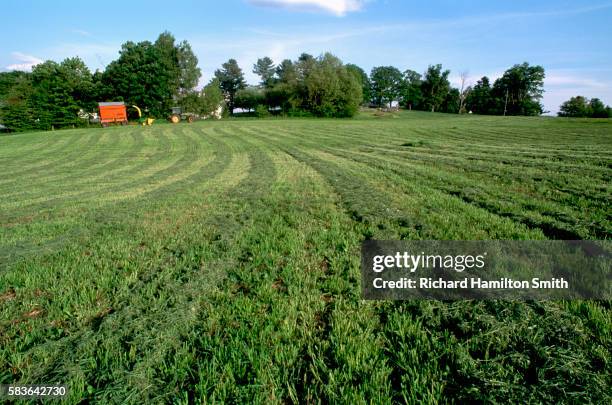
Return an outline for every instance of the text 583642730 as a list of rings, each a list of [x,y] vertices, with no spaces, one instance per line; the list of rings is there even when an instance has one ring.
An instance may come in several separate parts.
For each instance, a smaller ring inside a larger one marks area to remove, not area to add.
[[[34,385],[8,385],[4,384],[0,386],[0,398],[16,399],[23,398],[33,398],[33,399],[46,397],[57,398],[65,397],[67,393],[67,387],[64,385],[42,384]]]

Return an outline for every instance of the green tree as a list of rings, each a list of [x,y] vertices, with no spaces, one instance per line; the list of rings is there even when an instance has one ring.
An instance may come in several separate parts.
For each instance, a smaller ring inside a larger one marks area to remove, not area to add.
[[[209,116],[215,113],[218,109],[224,105],[224,96],[222,92],[220,83],[217,78],[213,78],[202,90],[200,94],[200,108],[198,112],[203,115]]]
[[[173,35],[166,31],[157,38],[152,49],[156,71],[154,78],[156,85],[150,90],[155,92],[155,98],[159,103],[155,106],[159,109],[158,116],[165,116],[178,101],[179,95],[181,76],[180,67],[178,61],[178,49]]]
[[[455,88],[451,88],[448,92],[439,110],[445,113],[451,113],[456,114],[460,112],[461,102],[461,94],[459,89]]]
[[[52,61],[47,61],[34,67],[32,73],[32,87],[31,106],[38,130],[78,125],[82,123],[77,114],[80,109],[91,109],[93,104],[93,87],[92,76],[85,64],[78,58],[68,58],[60,64]]]
[[[201,71],[198,65],[198,60],[193,52],[190,44],[186,41],[183,41],[177,45],[177,53],[179,72],[178,97],[181,98],[193,91],[198,84],[201,77]]]
[[[596,98],[589,100],[588,98],[581,96],[576,96],[565,102],[561,106],[558,116],[563,117],[586,118],[586,117],[593,118],[610,118],[611,116],[610,112],[611,108],[603,103],[600,99]]]
[[[266,102],[270,108],[280,107],[285,114],[298,108],[303,105],[301,95],[298,89],[298,74],[295,64],[290,60],[285,58],[276,68],[276,74],[277,78],[276,83],[273,88],[266,90]]]
[[[71,96],[79,107],[86,111],[93,111],[97,107],[95,90],[95,86],[93,80],[93,76],[88,68],[79,57],[65,59],[60,65],[60,72],[65,80],[65,83],[69,90]]]
[[[32,74],[26,72],[20,71],[11,71],[9,72],[0,72],[0,103],[7,97],[13,86],[17,84],[23,77],[27,77]]]
[[[370,80],[367,74],[363,69],[358,66],[354,64],[346,64],[346,70],[350,73],[355,77],[362,88],[362,104],[366,105],[371,102],[371,85]]]
[[[261,79],[260,85],[266,88],[271,88],[274,84],[274,77],[276,70],[273,60],[267,56],[263,58],[259,58],[253,66],[253,73],[257,74]]]
[[[328,53],[316,58],[308,54],[302,54],[297,61],[284,60],[277,68],[278,83],[265,91],[266,104],[273,109],[279,107],[286,113],[293,115],[311,115],[323,117],[349,117],[354,115],[363,99],[362,92],[362,86],[355,75],[336,57]]]
[[[354,75],[350,73],[338,58],[327,52],[324,56],[312,61],[304,79],[304,86],[306,89],[306,109],[316,116],[329,117],[349,117],[355,114],[362,99],[361,87]]]
[[[589,107],[590,117],[595,118],[610,118],[610,107],[605,105],[600,99],[596,98],[592,98],[589,103]]]
[[[235,107],[235,96],[238,90],[245,88],[246,85],[243,73],[235,59],[230,59],[222,65],[222,68],[215,71],[215,77],[219,80],[220,86],[226,97],[229,111],[233,116],[233,111]]]
[[[446,70],[442,71],[442,67],[441,63],[436,65],[430,65],[425,74],[421,86],[423,97],[423,104],[424,108],[433,112],[439,110],[447,96],[450,89],[450,85],[448,78],[450,71]]]
[[[280,83],[291,85],[295,85],[297,82],[297,73],[296,68],[291,60],[285,58],[276,68],[276,74]]]
[[[137,105],[143,108],[148,108],[153,116],[163,116],[167,113],[162,108],[164,91],[157,91],[158,87],[164,83],[158,83],[156,79],[157,74],[160,69],[156,59],[157,57],[152,43],[148,41],[136,43],[129,41],[122,45],[118,59],[110,63],[103,73],[98,86],[105,99],[117,100],[119,98],[128,103]]]
[[[239,108],[250,111],[254,110],[258,105],[265,104],[265,95],[263,91],[255,87],[247,87],[237,91],[235,97],[235,108]]]
[[[32,79],[30,74],[14,74],[9,78],[5,76],[3,79],[10,80],[11,84],[2,90],[2,98],[0,102],[0,122],[12,131],[22,131],[34,129],[36,125],[31,103],[33,92]]]
[[[561,105],[560,110],[558,114],[561,117],[587,117],[591,115],[588,99],[582,96],[576,96],[565,102]]]
[[[419,108],[422,101],[423,97],[421,89],[422,81],[422,75],[412,70],[406,70],[404,73],[402,88],[401,100],[403,105],[410,110]]]
[[[398,101],[402,93],[403,79],[402,73],[397,68],[390,66],[381,66],[372,68],[370,76],[373,102],[378,106],[388,105],[390,107],[393,101]]]
[[[265,102],[268,107],[272,109],[280,108],[282,112],[286,114],[295,109],[299,104],[294,97],[294,87],[286,83],[278,83],[271,88],[265,90]]]
[[[364,84],[359,81],[345,66],[342,66],[337,69],[340,85],[340,90],[338,95],[336,116],[349,118],[354,116],[358,111],[360,105],[364,102],[365,98],[363,95]]]
[[[544,91],[543,89],[545,74],[543,66],[531,66],[526,62],[519,65],[515,65],[506,71],[502,77],[496,80],[493,86],[492,93],[494,100],[496,113],[506,115],[522,115],[531,116],[543,114],[543,106],[540,102]]]
[[[294,64],[296,71],[298,80],[303,81],[307,78],[316,67],[317,63],[317,59],[311,55],[307,53],[302,53],[298,58],[298,59]]]
[[[493,100],[492,100],[490,80],[487,76],[483,76],[469,92],[466,99],[466,108],[467,110],[477,114],[488,114],[491,112]]]
[[[99,94],[105,98],[121,99],[130,104],[135,104],[143,108],[148,108],[153,116],[162,117],[166,116],[174,105],[180,104],[180,98],[189,93],[196,86],[200,76],[196,58],[187,42],[176,44],[175,38],[168,32],[161,33],[154,44],[148,41],[136,43],[129,41],[123,44],[119,58],[108,65],[101,78],[96,84]]]

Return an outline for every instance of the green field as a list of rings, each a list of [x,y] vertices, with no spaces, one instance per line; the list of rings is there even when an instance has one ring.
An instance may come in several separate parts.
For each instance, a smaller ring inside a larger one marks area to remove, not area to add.
[[[115,127],[0,136],[0,383],[68,383],[71,402],[129,403],[188,402],[324,403],[457,402],[467,401],[605,403],[612,401],[612,310],[609,302],[410,301],[404,302],[372,302],[360,300],[359,248],[364,239],[609,239],[612,235],[612,120],[483,117],[404,112],[379,118],[368,112],[353,120],[276,119],[260,120],[239,119],[191,124]]]

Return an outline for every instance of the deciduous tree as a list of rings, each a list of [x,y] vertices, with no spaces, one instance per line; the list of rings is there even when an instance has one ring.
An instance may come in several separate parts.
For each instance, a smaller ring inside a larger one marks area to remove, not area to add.
[[[368,105],[371,101],[371,85],[370,80],[367,74],[363,69],[358,66],[354,64],[345,64],[346,68],[348,72],[352,74],[356,78],[362,89],[362,104]]]
[[[419,108],[423,98],[421,89],[422,83],[422,75],[412,70],[406,70],[404,73],[402,91],[401,99],[404,106],[410,110]]]
[[[495,81],[492,91],[493,98],[495,99],[495,113],[502,115],[539,115],[543,113],[543,106],[540,101],[544,91],[543,87],[545,75],[543,66],[531,66],[526,62],[519,65],[515,65],[511,68],[505,71],[504,75]]]
[[[450,71],[446,70],[442,71],[442,67],[441,63],[436,65],[430,65],[427,70],[424,76],[421,87],[422,90],[424,107],[432,112],[438,111],[446,98],[450,89],[450,85],[448,78]]]
[[[402,90],[403,79],[402,74],[398,69],[392,66],[379,66],[372,69],[370,77],[372,90],[373,101],[378,106],[388,105],[390,107],[393,102],[399,100]]]
[[[246,84],[243,73],[236,60],[234,59],[230,59],[222,65],[222,68],[215,71],[215,77],[219,80],[220,86],[224,93],[225,94],[230,114],[232,114],[235,107],[235,96],[238,90],[245,88]]]

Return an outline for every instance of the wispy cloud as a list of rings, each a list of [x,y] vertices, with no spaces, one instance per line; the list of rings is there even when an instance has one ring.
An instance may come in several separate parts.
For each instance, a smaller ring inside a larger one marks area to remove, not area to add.
[[[359,11],[363,7],[365,0],[246,0],[253,5],[279,8],[283,8],[291,10],[304,11],[321,11],[333,14],[340,17],[345,15],[349,12]]]
[[[16,61],[16,63],[11,64],[6,67],[7,70],[11,70],[30,71],[32,67],[38,64],[43,63],[43,60],[34,56],[25,54],[20,52],[12,52],[11,55]]]
[[[588,76],[571,74],[571,73],[553,71],[548,73],[545,79],[545,84],[549,86],[555,86],[567,88],[594,89],[610,89],[611,84],[593,78]]]
[[[71,32],[79,35],[87,37],[91,37],[93,35],[89,32],[84,30],[78,29],[72,29]]]

